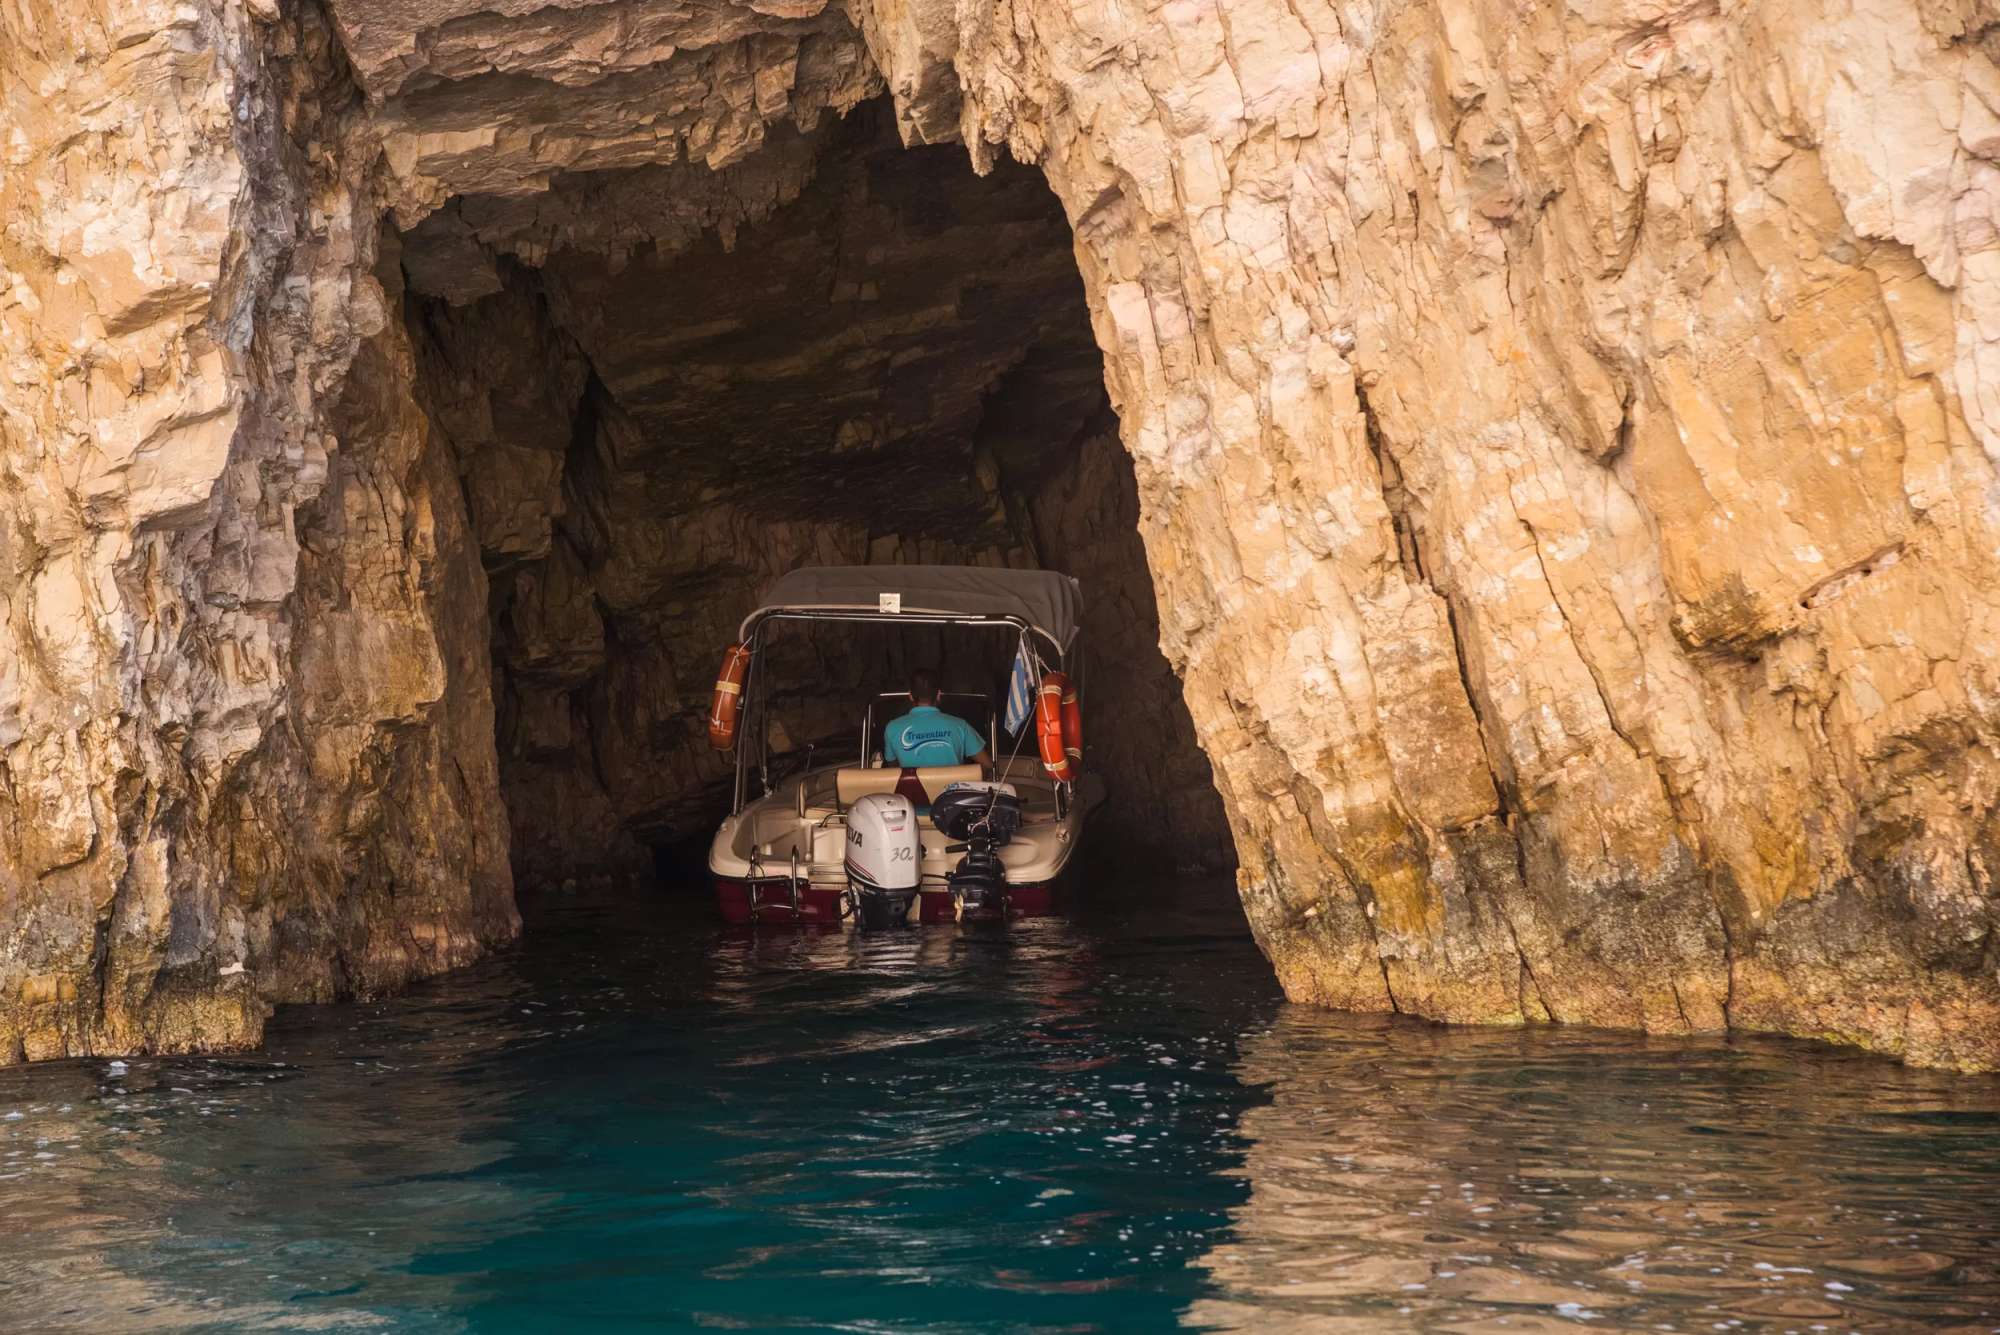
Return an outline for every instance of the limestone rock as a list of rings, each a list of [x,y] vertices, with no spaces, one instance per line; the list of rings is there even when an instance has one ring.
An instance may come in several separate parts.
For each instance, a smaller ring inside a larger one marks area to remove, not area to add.
[[[1158,11],[1031,0],[543,0],[88,1],[0,15],[0,1057],[251,1043],[271,1001],[372,991],[463,960],[515,931],[510,868],[569,865],[588,844],[625,868],[703,804],[719,771],[688,735],[712,651],[759,580],[799,560],[924,555],[1101,563],[1117,641],[1138,654],[1152,619],[1190,718],[1107,747],[1174,777],[1167,805],[1206,822],[1198,740],[1227,815],[1249,919],[1293,997],[1453,1020],[1799,1032],[1963,1070],[2000,1067],[1997,466],[2000,461],[2000,93],[1990,5],[1793,0],[1756,6],[1180,0]],[[1154,608],[1083,490],[1122,485],[1054,295],[1067,243],[1128,459]],[[885,526],[838,490],[908,471],[928,433],[953,461],[916,520]],[[798,481],[776,502],[712,460],[753,438],[760,394],[786,414],[760,469]],[[879,146],[952,141],[997,183],[933,189]],[[896,664],[800,646],[784,670],[859,685]],[[1071,230],[1019,208],[1004,156],[1041,173]],[[1157,706],[1168,678],[1145,660],[1130,698]],[[887,90],[893,122],[869,134],[862,103]],[[1045,401],[1047,414],[1008,426],[1000,401]],[[937,296],[891,287],[902,263]]]
[[[1020,4],[960,27],[966,137],[978,153],[1002,143],[1040,163],[1068,207],[1141,497],[1167,643],[1231,809],[1251,917],[1294,997],[1461,1019],[1551,1018],[1675,1031],[1733,1025],[1836,1037],[1922,1061],[1974,1067],[2000,1062],[1992,851],[1995,830],[1992,342],[1991,55],[1928,30],[1919,12],[1809,3],[1667,12],[1641,5],[1180,6],[1166,24],[1093,9],[1055,38],[1024,42]]]

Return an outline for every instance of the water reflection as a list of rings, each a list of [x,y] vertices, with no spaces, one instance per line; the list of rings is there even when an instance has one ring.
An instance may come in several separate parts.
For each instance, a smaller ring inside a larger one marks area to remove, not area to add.
[[[1585,1325],[1604,1330],[1989,1331],[2000,1325],[2000,1082],[1913,1072],[1855,1054],[1778,1041],[1670,1042],[1575,1030],[1456,1030],[1288,1008],[1268,1030],[1245,1041],[1237,1074],[1271,1096],[1240,1119],[1250,1197],[1233,1215],[1234,1228],[1203,1262],[1219,1291],[1194,1305],[1188,1320],[1204,1327],[1267,1331],[1532,1330]]]
[[[1236,1329],[1984,1330],[2000,1327],[2000,1082],[1934,1076],[1804,1044],[1661,1043],[1573,1031],[1453,1031],[1284,1008],[1221,888],[1168,908],[1154,886],[1068,922],[874,936],[722,935],[691,929],[685,905],[571,902],[541,919],[521,949],[386,1003],[284,1012],[263,1052],[239,1059],[56,1063],[0,1073],[0,1330],[786,1328],[878,1331]]]
[[[527,1211],[534,1201],[514,1182],[476,1177],[475,1170],[505,1153],[505,1098],[462,1077],[535,1032],[519,1020],[531,1001],[494,976],[478,991],[439,998],[436,1009],[420,1015],[400,1008],[339,1008],[317,1013],[336,1022],[294,1032],[272,1052],[244,1058],[64,1062],[0,1073],[0,1200],[9,1230],[0,1244],[0,1325],[12,1329],[348,1329],[388,1324],[425,1302],[421,1286],[397,1280],[397,1271],[427,1240],[474,1223]],[[330,1315],[313,1309],[313,1299],[349,1291],[362,1273],[374,1279],[373,1310]]]
[[[545,1330],[644,1325],[907,1330],[1172,1324],[1203,1283],[1194,1265],[1245,1191],[1226,1173],[1245,1092],[1231,1073],[1235,1038],[1276,1011],[1268,973],[1214,895],[1193,915],[1108,915],[994,931],[932,931],[871,938],[692,933],[678,905],[564,905],[518,951],[383,1004],[286,1011],[253,1059],[58,1063],[0,1073],[0,1329],[245,1329]]]

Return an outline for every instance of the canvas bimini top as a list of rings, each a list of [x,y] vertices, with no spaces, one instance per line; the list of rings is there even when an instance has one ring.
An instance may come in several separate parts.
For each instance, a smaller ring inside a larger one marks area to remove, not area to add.
[[[1069,651],[1080,627],[1081,589],[1074,578],[1051,571],[944,565],[808,566],[780,576],[768,589],[761,605],[743,621],[739,638],[748,641],[759,619],[776,614],[813,614],[931,617],[1017,620],[1047,638],[1061,654]]]

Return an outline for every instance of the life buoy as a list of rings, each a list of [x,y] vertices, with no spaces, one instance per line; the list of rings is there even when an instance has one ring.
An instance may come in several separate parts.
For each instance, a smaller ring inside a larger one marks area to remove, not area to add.
[[[1073,768],[1079,772],[1082,768],[1083,754],[1081,712],[1079,695],[1075,683],[1067,683],[1062,699],[1062,723],[1065,753],[1070,760]]]
[[[733,643],[727,649],[715,683],[708,723],[709,744],[717,751],[729,751],[736,743],[740,720],[743,687],[751,655],[749,647],[742,643]]]
[[[1058,782],[1071,782],[1077,777],[1077,767],[1066,744],[1064,722],[1066,694],[1073,700],[1074,696],[1068,677],[1060,672],[1051,672],[1043,678],[1038,692],[1036,708],[1038,747],[1045,770],[1050,778]]]

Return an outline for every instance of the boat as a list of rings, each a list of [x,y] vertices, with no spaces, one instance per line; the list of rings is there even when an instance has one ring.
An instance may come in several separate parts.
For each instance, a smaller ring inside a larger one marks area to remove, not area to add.
[[[735,758],[732,804],[711,845],[709,864],[721,916],[735,924],[869,928],[1043,915],[1054,910],[1056,886],[1080,846],[1086,812],[1079,685],[1069,670],[1079,664],[1081,592],[1074,578],[1049,571],[975,567],[898,565],[803,568],[779,577],[743,621],[723,660],[710,706],[709,742]],[[1029,718],[1016,733],[1004,731],[1005,708],[993,695],[941,692],[939,705],[981,728],[995,772],[988,775],[977,764],[908,768],[884,765],[882,728],[912,702],[907,691],[882,691],[858,706],[857,746],[845,756],[822,760],[811,748],[784,773],[786,758],[771,755],[771,684],[762,668],[773,629],[795,622],[902,627],[951,627],[993,632],[995,681],[1012,661],[1008,691],[1031,696]]]

